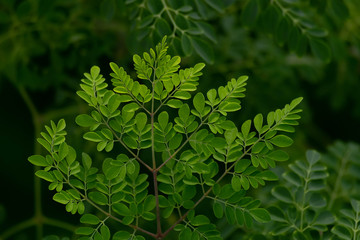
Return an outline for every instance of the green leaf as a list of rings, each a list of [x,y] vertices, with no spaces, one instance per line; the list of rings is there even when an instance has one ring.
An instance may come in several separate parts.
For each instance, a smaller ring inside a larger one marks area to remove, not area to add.
[[[141,112],[137,114],[135,118],[135,122],[139,131],[141,132],[144,128],[147,122],[147,117],[145,113]]]
[[[269,181],[274,181],[278,180],[278,179],[277,175],[270,170],[265,170],[267,171],[264,171],[256,175],[258,177],[264,180]]]
[[[294,231],[292,235],[292,239],[297,240],[309,240],[309,238],[303,233],[304,232]]]
[[[151,12],[152,14],[156,14],[160,12],[163,8],[163,6],[161,2],[156,0],[148,0],[147,3],[148,8]]]
[[[237,163],[236,161],[235,168],[235,172],[240,173],[244,172],[248,167],[249,165],[250,167],[251,161],[247,159],[243,159],[239,160]]]
[[[224,138],[218,137],[216,137],[212,139],[211,144],[213,147],[221,149],[225,148],[227,145],[227,144]]]
[[[213,49],[209,44],[209,43],[197,37],[192,37],[194,38],[191,38],[193,46],[198,55],[203,58],[206,62],[211,63],[215,62],[214,61],[214,54]]]
[[[59,161],[63,160],[68,154],[69,152],[69,148],[67,144],[65,143],[67,142],[64,142],[60,144],[58,152],[59,157]],[[73,154],[74,154],[74,152],[70,153]],[[72,148],[71,148],[72,150],[71,151],[74,149]],[[69,166],[71,164],[70,162]],[[72,158],[71,160],[73,160]]]
[[[282,209],[276,206],[272,206],[267,209],[270,213],[271,218],[273,221],[282,222],[287,222],[286,218],[285,217],[284,213]]]
[[[179,236],[179,240],[187,240],[192,239],[192,231],[188,228],[186,228],[180,232]]]
[[[193,68],[193,72],[196,73],[200,72],[206,65],[203,63],[200,63],[196,64]]]
[[[112,209],[118,214],[122,216],[131,216],[132,214],[130,210],[125,204],[121,203],[115,203],[114,205],[113,203]]]
[[[276,146],[281,147],[288,147],[292,145],[293,141],[291,138],[285,135],[278,135],[276,136],[271,139],[270,138],[270,142]]]
[[[85,224],[98,225],[96,224],[100,223],[100,219],[96,216],[92,214],[86,214],[84,215],[80,218],[80,222]]]
[[[280,200],[281,201],[287,203],[293,203],[293,199],[291,195],[291,194],[288,189],[282,186],[277,186],[273,188],[271,192],[273,196]]]
[[[311,49],[314,55],[318,58],[325,62],[329,62],[331,58],[331,54],[329,46],[323,41],[318,39],[312,38],[310,38],[309,41]]]
[[[252,217],[257,221],[260,223],[265,223],[271,221],[271,218],[269,212],[266,210],[261,208],[258,208],[254,209],[250,209],[249,212]]]
[[[177,91],[173,96],[176,98],[183,100],[186,100],[191,98],[191,97],[190,93],[182,91]]]
[[[333,224],[335,221],[334,217],[332,213],[328,211],[324,211],[323,213],[322,211],[316,219],[316,224],[327,225]]]
[[[121,102],[122,102],[122,100],[121,96],[120,96],[116,94],[111,96],[108,102],[108,108],[111,113],[115,112],[119,107]]]
[[[183,33],[181,37],[181,43],[182,49],[185,55],[187,56],[191,55],[193,47],[192,46],[191,40],[187,34],[185,33]]]
[[[235,189],[233,190],[237,192],[241,190],[241,181],[240,177],[236,176],[238,175],[233,175],[231,182],[232,188]]]
[[[195,217],[191,220],[192,225],[197,226],[205,225],[210,223],[210,220],[204,215],[199,215]]]
[[[160,126],[162,130],[165,130],[166,128],[168,123],[169,117],[168,113],[164,111],[165,112],[161,112],[158,117],[158,121]]]
[[[275,150],[268,154],[268,157],[273,160],[276,161],[285,161],[289,159],[289,155],[285,152],[281,150]]]
[[[88,170],[91,168],[92,162],[92,161],[89,155],[88,154],[83,152],[82,155],[82,162],[85,169]]]
[[[326,201],[324,197],[323,197],[318,193],[315,193],[311,194],[311,196],[309,200],[309,205],[314,208],[321,208],[326,206]]]
[[[179,100],[175,99],[171,99],[165,104],[172,108],[179,108],[184,104]]]
[[[93,80],[95,80],[98,76],[100,72],[100,68],[97,66],[92,66],[90,70],[90,73]]]
[[[75,149],[70,146],[66,147],[67,148],[67,152],[66,150],[62,150],[66,152],[62,154],[66,156],[66,160],[69,166],[71,166],[76,159],[76,153]],[[68,146],[64,144],[65,142],[60,145],[61,148],[61,145]]]
[[[55,179],[53,175],[51,173],[44,170],[40,170],[36,171],[35,175],[38,176],[38,177],[50,182],[56,181],[55,180]]]
[[[147,212],[148,212],[154,209],[156,205],[156,200],[154,196],[153,195],[149,195],[149,197],[148,195],[144,202],[144,211]]]
[[[133,112],[139,109],[139,105],[136,103],[130,103],[128,104],[123,107],[123,111],[128,112]]]
[[[196,110],[201,114],[204,109],[205,105],[205,98],[203,94],[199,92],[199,93],[196,94],[193,99],[193,104]]]
[[[86,127],[90,127],[98,122],[95,120],[90,116],[86,114],[82,114],[78,116],[77,116],[75,120],[75,121],[79,126]]]
[[[188,118],[190,113],[190,109],[188,105],[187,104],[183,104],[180,108],[178,112],[180,119],[184,120],[182,121],[187,121]]]
[[[311,166],[318,162],[320,160],[321,156],[317,151],[313,150],[310,150],[306,151],[306,156],[307,160]]]
[[[119,231],[117,232],[113,235],[113,236],[112,240],[128,240],[131,236],[132,235],[128,232],[124,231]]]
[[[241,127],[241,131],[245,139],[246,139],[250,131],[251,125],[251,120],[248,120],[244,122]]]
[[[302,181],[300,177],[293,172],[287,172],[282,175],[285,181],[286,181],[298,187],[300,187],[302,185]]]
[[[221,218],[223,217],[223,209],[220,203],[218,203],[215,199],[213,206],[213,211],[215,216],[220,219]]]
[[[353,199],[351,199],[350,202],[353,209],[356,213],[360,213],[360,201]]]
[[[225,131],[224,136],[226,140],[226,143],[229,145],[231,145],[235,140],[237,136],[238,132],[236,128],[233,128],[233,129]]]
[[[254,119],[254,125],[257,131],[260,133],[262,128],[263,120],[263,115],[261,114],[257,114]]]
[[[172,151],[173,150],[179,147],[182,142],[183,137],[182,136],[184,135],[179,134],[175,134],[175,136],[174,137],[170,139],[169,143],[169,147]]]
[[[28,158],[28,161],[32,163],[33,165],[42,167],[49,166],[48,162],[46,160],[43,156],[39,155],[33,155]]]
[[[214,0],[205,0],[206,3],[214,9],[220,13],[222,13],[223,12],[224,4],[222,1]]]
[[[98,133],[94,132],[88,132],[84,134],[83,138],[90,141],[96,142],[100,142],[104,140]]]
[[[304,97],[299,97],[293,100],[292,101],[290,104],[290,108],[292,109],[296,107],[296,106],[302,102],[303,98]]]
[[[165,19],[159,18],[158,18],[156,23],[155,28],[159,34],[160,36],[171,35],[171,28],[167,21],[163,20]]]
[[[100,232],[103,238],[103,240],[109,240],[111,235],[110,230],[106,225],[102,225],[100,229]]]
[[[60,193],[56,193],[53,197],[53,200],[62,204],[66,204],[70,201],[69,200],[61,191]]]
[[[57,125],[57,132],[59,132],[65,129],[66,127],[66,123],[64,119],[60,119]]]
[[[88,195],[91,200],[100,205],[107,205],[108,203],[108,199],[106,195],[102,193],[98,192],[90,192]]]
[[[75,233],[79,235],[89,235],[93,233],[95,229],[94,229],[90,227],[80,227],[76,229]]]
[[[331,230],[332,233],[336,235],[342,239],[346,240],[350,240],[352,239],[352,235],[349,229],[346,228],[342,226],[338,225],[334,227]]]
[[[128,136],[127,136],[123,138],[124,143],[130,148],[133,149],[137,149],[138,145],[138,144],[132,137]]]
[[[243,176],[240,178],[240,180],[241,184],[244,189],[244,190],[248,190],[250,186],[248,178],[247,178]]]
[[[124,179],[126,172],[126,167],[124,166],[113,166],[115,165],[111,164],[112,160],[110,159],[105,159],[105,161],[103,163],[103,171],[105,175],[106,179],[111,180],[115,178],[120,177],[120,179]]]
[[[51,152],[51,146],[45,139],[41,138],[37,138],[37,141],[49,152]]]

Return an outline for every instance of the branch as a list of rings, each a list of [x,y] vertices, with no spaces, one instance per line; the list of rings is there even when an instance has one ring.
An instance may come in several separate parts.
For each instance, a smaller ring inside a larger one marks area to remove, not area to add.
[[[175,222],[171,227],[166,230],[162,236],[165,237],[171,231],[175,228],[175,226],[181,222],[186,218],[190,211],[194,209],[209,195],[213,188],[213,186],[209,188],[204,194],[194,205],[191,209],[187,209],[189,210]],[[235,161],[233,163],[218,179],[215,183],[214,185],[220,182],[230,171],[236,164],[239,161],[252,149],[254,145],[263,139],[265,135],[265,132],[263,135],[259,137],[259,139],[250,147]],[[280,124],[281,124],[282,120],[287,116],[284,115],[282,119],[280,119],[278,123],[277,123],[267,131],[267,132],[271,130]]]
[[[150,166],[140,159],[138,155],[137,155],[132,151],[126,145],[117,134],[109,125],[103,118],[103,122],[106,126],[113,134],[115,137],[124,148],[138,161],[145,166],[148,170],[152,172],[153,170]]]
[[[198,127],[196,129],[190,136],[190,137],[185,140],[185,141],[172,155],[157,168],[154,170],[157,172],[173,158],[174,158],[179,151],[188,143],[194,134],[198,132],[198,131],[207,120],[211,114],[217,110],[221,103],[228,99],[228,98],[236,88],[235,88],[231,90],[228,95],[217,104],[215,108],[213,108],[211,112],[208,114],[204,120],[202,120]]]
[[[114,220],[123,224],[126,226],[129,226],[134,229],[140,231],[149,235],[155,238],[156,236],[155,234],[148,231],[137,226],[130,224],[128,225],[124,224],[122,220],[118,218],[107,212],[100,207],[92,201],[86,196],[82,193],[68,181],[65,182],[73,189],[78,192],[80,196],[90,204],[101,212],[108,217],[113,219]]]

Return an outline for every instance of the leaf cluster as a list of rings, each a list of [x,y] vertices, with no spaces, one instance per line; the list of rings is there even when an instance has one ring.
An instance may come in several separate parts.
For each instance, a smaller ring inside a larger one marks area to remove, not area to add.
[[[354,174],[356,171],[360,157],[359,152],[359,146],[353,143],[345,143],[338,141],[330,146],[327,153],[322,155],[313,150],[306,151],[306,161],[298,160],[288,166],[290,170],[282,174],[282,184],[274,187],[271,192],[277,202],[268,208],[273,222],[269,227],[273,229],[271,232],[273,237],[290,237],[294,239],[357,239],[358,217],[358,201],[357,186],[355,182],[358,177]],[[346,193],[341,189],[346,189]]]
[[[326,199],[323,193],[325,188],[325,182],[328,174],[324,165],[319,162],[320,158],[320,154],[313,150],[309,150],[306,154],[306,162],[298,160],[294,163],[289,165],[290,171],[283,174],[283,178],[288,184],[288,186],[279,185],[272,189],[272,195],[281,202],[287,205],[281,204],[282,207],[274,206],[269,209],[273,220],[280,223],[271,233],[275,235],[281,235],[286,234],[291,235],[293,239],[312,239],[312,231],[319,232],[323,232],[327,231],[327,225],[335,222],[332,214],[324,209],[327,204]]]
[[[242,19],[245,25],[251,27],[257,27],[260,31],[271,34],[280,45],[285,44],[288,46],[289,50],[294,52],[299,56],[303,56],[306,52],[306,51],[309,46],[315,56],[324,61],[330,61],[331,55],[329,44],[324,38],[328,35],[328,31],[316,21],[314,10],[311,8],[311,4],[306,1],[299,1],[277,0],[274,1],[250,0],[244,6],[242,14]],[[331,1],[330,7],[336,11],[340,8],[347,9],[343,1]],[[326,1],[322,2],[325,6],[315,6],[319,8],[326,8]]]
[[[230,224],[251,227],[254,220],[263,223],[271,220],[268,211],[262,208],[259,200],[248,197],[246,191],[264,185],[266,181],[275,181],[278,177],[268,168],[275,167],[277,161],[284,161],[288,159],[288,154],[276,148],[289,147],[294,141],[283,133],[292,133],[300,118],[300,110],[296,108],[303,98],[297,98],[283,108],[268,113],[265,118],[262,114],[256,115],[254,119],[245,121],[238,130],[235,123],[227,118],[228,113],[240,110],[247,80],[246,76],[232,79],[224,86],[209,90],[206,94],[198,93],[193,97],[190,93],[196,91],[201,71],[205,65],[201,63],[189,68],[179,70],[180,57],[167,55],[168,46],[165,37],[157,46],[141,56],[135,54],[133,58],[138,80],[134,79],[114,63],[110,63],[113,90],[109,90],[105,79],[97,66],[91,68],[90,73],[85,73],[77,93],[92,109],[92,113],[79,115],[75,120],[78,125],[90,129],[82,136],[86,140],[97,143],[96,150],[116,153],[116,158],[106,158],[102,160],[101,169],[93,164],[92,158],[84,152],[79,159],[76,151],[66,143],[65,121],[61,120],[56,124],[52,121],[38,141],[49,153],[45,156],[36,155],[28,158],[31,163],[44,168],[36,172],[37,176],[49,182],[49,190],[55,190],[54,200],[65,205],[67,212],[82,214],[80,222],[87,225],[77,229],[76,233],[85,236],[80,239],[132,239],[144,239],[144,234],[157,239],[165,238],[173,229],[178,232],[179,239],[222,239],[220,233],[210,221],[211,214],[203,214],[197,211],[197,207],[205,200],[213,202],[213,210],[215,217],[220,218],[224,216]],[[109,220],[128,227],[133,231],[115,231],[112,235]],[[156,232],[146,228],[145,222],[153,223],[156,227]],[[162,219],[177,219],[168,224]],[[96,208],[97,214],[90,213],[90,208]],[[230,177],[231,182],[225,181]]]
[[[351,199],[350,204],[351,202],[351,209],[344,209],[340,210],[340,214],[338,219],[337,220],[337,224],[331,230],[331,231],[336,237],[332,238],[335,239],[344,239],[349,240],[354,239],[358,239],[360,235],[359,234],[359,224],[358,224],[360,220],[359,218],[360,210],[360,201],[359,201],[355,199]]]
[[[208,21],[224,13],[226,5],[223,1],[209,0],[183,1],[169,0],[127,0],[125,6],[131,10],[130,18],[134,23],[136,29],[135,33],[137,41],[150,38],[156,42],[164,36],[169,36],[170,45],[172,51],[178,54],[188,56],[192,54],[193,50],[202,58],[207,62],[212,63],[214,60],[214,51],[210,44],[217,44],[217,39],[214,28]]]
[[[330,197],[329,209],[340,210],[337,208],[345,202],[350,202],[351,198],[359,198],[359,190],[358,185],[360,166],[360,149],[358,144],[352,143],[345,143],[337,140],[334,144],[328,147],[328,152],[323,155],[322,161],[326,165],[328,169],[329,175],[337,177],[328,179],[328,185],[327,192]]]

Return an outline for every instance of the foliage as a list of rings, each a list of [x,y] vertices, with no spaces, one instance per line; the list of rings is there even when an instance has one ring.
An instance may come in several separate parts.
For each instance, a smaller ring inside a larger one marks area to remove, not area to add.
[[[60,204],[40,201],[48,197],[40,186],[40,179],[34,175],[26,159],[31,154],[42,155],[41,145],[32,143],[39,136],[42,126],[50,121],[64,117],[67,122],[67,130],[72,137],[66,139],[67,143],[75,148],[88,153],[93,160],[92,166],[99,169],[97,174],[102,173],[101,163],[107,158],[116,159],[117,154],[127,152],[114,140],[114,148],[109,154],[105,151],[111,147],[111,141],[103,141],[98,148],[104,151],[98,152],[97,145],[78,136],[84,132],[81,128],[75,128],[72,119],[78,113],[86,113],[86,105],[81,99],[75,98],[73,93],[78,87],[77,77],[97,62],[106,76],[110,70],[106,62],[115,61],[120,66],[129,66],[133,53],[139,54],[161,41],[164,33],[169,33],[169,54],[182,56],[182,67],[192,66],[203,60],[213,65],[204,72],[204,80],[197,87],[201,92],[224,85],[237,73],[251,76],[251,84],[247,85],[247,97],[241,101],[247,108],[228,114],[225,119],[241,122],[258,113],[264,113],[296,96],[304,96],[303,108],[305,113],[299,130],[294,136],[295,145],[291,149],[291,156],[301,156],[306,148],[324,149],[337,139],[359,141],[360,137],[356,132],[360,118],[359,71],[360,47],[360,6],[357,0],[333,0],[325,1],[303,0],[250,0],[242,1],[228,0],[220,1],[204,0],[124,1],[110,0],[92,1],[70,0],[8,0],[0,2],[0,54],[5,60],[0,67],[0,86],[3,115],[0,119],[2,130],[0,178],[3,197],[0,201],[0,239],[41,239],[47,235],[57,233],[60,239],[74,232],[78,216],[64,216]],[[327,202],[326,210],[331,211],[335,217],[341,217],[340,209],[351,209],[351,200],[358,200],[358,145],[337,142],[331,151],[322,155],[321,161],[330,176],[326,180],[326,187],[322,192]],[[254,222],[251,228],[226,224],[226,209],[231,208],[236,212],[235,204],[229,203],[230,199],[218,200],[207,198],[196,209],[196,214],[205,214],[226,239],[289,239],[290,235],[268,236],[274,228],[272,222],[265,224]],[[275,202],[270,190],[275,184],[267,183],[264,187],[253,189],[251,182],[262,180],[253,175],[246,177],[250,186],[245,196],[261,201],[264,206],[274,205],[283,208],[284,204]],[[218,220],[207,211],[220,204],[223,208],[223,217]],[[237,182],[239,175],[229,175],[221,181],[221,187],[226,183]],[[172,215],[163,222],[164,228],[172,224],[176,215],[175,209]],[[177,110],[165,107],[170,119],[178,114]],[[146,229],[155,231],[150,220],[140,224]],[[149,151],[141,150],[141,158],[148,163]],[[112,219],[106,222],[112,232],[117,226]],[[34,199],[17,204],[13,199],[30,199],[30,195]],[[322,235],[324,239],[334,237],[330,230]],[[222,127],[206,125],[210,134],[212,130]],[[149,177],[149,193],[153,193],[153,185]],[[93,207],[88,207],[85,213],[95,213]],[[127,74],[134,78],[136,73],[130,69]],[[139,80],[141,84],[151,87],[146,80]],[[183,150],[192,149],[190,140]],[[175,237],[177,232],[168,234],[168,238]],[[202,190],[197,186],[197,199]],[[289,183],[279,182],[283,186],[290,187]],[[337,225],[330,224],[328,230]],[[219,172],[224,170],[220,163]],[[179,102],[171,101],[174,106]]]
[[[339,238],[337,239],[347,239],[349,240],[354,239],[358,239],[359,237],[359,224],[358,224],[360,220],[359,218],[360,210],[360,201],[353,199],[351,199],[351,203],[352,209],[342,209],[340,212],[340,216],[342,217],[337,220],[337,225],[332,228],[331,231],[334,234]]]
[[[215,18],[220,14],[224,12],[225,5],[224,1],[205,0],[187,1],[165,0],[157,1],[155,0],[130,0],[126,2],[131,11],[130,18],[135,22],[137,41],[150,38],[156,41],[160,39],[165,35],[169,35],[171,50],[179,54],[188,56],[192,54],[193,50],[207,62],[214,62],[214,53],[211,44],[217,43],[217,39],[214,28],[207,22],[210,18]]]
[[[82,153],[81,162],[77,156],[77,151],[66,143],[65,121],[61,120],[56,124],[52,121],[38,141],[50,154],[45,156],[35,155],[28,158],[32,164],[44,168],[36,172],[37,176],[49,182],[49,190],[56,190],[53,200],[65,205],[68,212],[81,214],[80,223],[91,225],[78,228],[75,233],[97,239],[109,239],[111,234],[107,221],[112,220],[132,228],[133,232],[119,231],[114,234],[114,239],[143,239],[140,233],[159,239],[165,237],[173,230],[179,232],[179,239],[221,239],[220,233],[214,224],[210,223],[209,216],[196,212],[196,207],[206,199],[213,200],[213,212],[217,218],[225,217],[229,223],[251,227],[254,219],[258,222],[266,222],[270,220],[268,212],[260,206],[260,201],[246,195],[246,191],[277,179],[276,175],[267,168],[276,166],[276,161],[286,161],[289,155],[275,147],[289,147],[293,140],[280,132],[293,132],[301,110],[295,109],[302,99],[297,98],[283,108],[269,113],[265,120],[262,114],[256,115],[254,119],[245,121],[238,130],[235,124],[225,117],[231,112],[238,111],[241,107],[240,100],[244,95],[247,77],[243,76],[229,81],[227,85],[208,91],[206,95],[198,93],[192,98],[190,92],[196,91],[201,71],[205,65],[200,63],[191,68],[179,69],[180,57],[167,55],[168,48],[165,37],[156,47],[141,57],[135,54],[133,58],[138,81],[134,81],[125,71],[114,63],[110,63],[112,82],[115,90],[107,90],[108,86],[98,67],[92,67],[90,73],[86,73],[77,94],[94,109],[90,114],[81,114],[76,119],[77,124],[90,130],[83,135],[84,139],[97,143],[97,150],[109,152],[113,150],[118,154],[115,158],[104,158],[100,172],[88,154]],[[156,222],[156,233],[143,228],[142,221]],[[175,216],[177,220],[166,227],[161,219]],[[168,108],[178,109],[174,117],[169,117]],[[100,213],[95,215],[88,212],[91,205]],[[149,183],[153,183],[153,194],[149,193]],[[222,183],[230,175],[231,183]],[[115,143],[121,145],[117,151],[114,147]],[[142,156],[151,156],[150,160]]]
[[[255,233],[249,232],[241,236],[246,238],[258,236],[262,239],[357,239],[358,217],[358,187],[351,182],[358,178],[348,173],[349,169],[356,169],[360,159],[359,152],[359,145],[352,143],[346,143],[338,141],[328,148],[328,152],[321,154],[313,150],[306,151],[306,161],[298,160],[288,165],[290,170],[283,173],[279,184],[272,188],[271,193],[275,200],[268,208],[271,216],[272,222],[259,227]],[[343,188],[348,190],[349,194],[345,194],[342,190]],[[349,182],[345,179],[352,179]]]
[[[327,36],[327,31],[314,23],[312,13],[309,8],[308,3],[304,3],[304,1],[289,1],[285,0],[263,1],[257,0],[253,1],[249,0],[244,7],[242,17],[244,24],[250,26],[257,25],[261,31],[272,34],[278,43],[282,44],[286,43],[289,49],[294,52],[299,56],[304,55],[309,45],[313,54],[320,59],[324,61],[330,61],[330,49],[328,45],[322,38]],[[343,1],[338,1],[340,6],[344,6]],[[326,4],[324,1],[322,4]]]
[[[320,158],[320,154],[315,151],[307,151],[306,156],[306,162],[299,160],[288,166],[292,171],[288,172],[283,175],[284,180],[291,186],[277,186],[272,189],[272,195],[286,205],[281,208],[276,206],[269,209],[271,216],[274,221],[279,222],[277,226],[271,233],[277,235],[287,234],[292,236],[293,239],[305,239],[320,238],[320,235],[316,235],[312,232],[327,232],[327,225],[334,222],[332,214],[324,209],[327,203],[323,193],[325,186],[325,182],[328,175],[326,168],[323,164],[319,163]]]
[[[328,147],[328,153],[323,156],[322,161],[328,167],[328,171],[331,176],[337,176],[328,179],[327,193],[330,197],[329,202],[329,209],[334,209],[339,210],[338,208],[342,206],[343,202],[350,202],[350,198],[359,198],[359,191],[358,187],[360,164],[360,149],[358,144],[352,143],[345,143],[338,141],[332,145]]]

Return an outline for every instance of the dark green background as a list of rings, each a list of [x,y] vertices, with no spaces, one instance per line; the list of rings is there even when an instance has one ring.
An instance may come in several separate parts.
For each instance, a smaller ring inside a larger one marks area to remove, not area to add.
[[[140,41],[137,37],[142,31],[137,28],[136,21],[130,18],[131,12],[137,5],[126,5],[123,1],[107,0],[100,1],[70,0],[57,1],[41,0],[16,1],[12,0],[0,0],[0,124],[1,128],[0,147],[0,234],[16,224],[33,216],[34,210],[33,168],[26,158],[34,153],[35,142],[33,116],[25,99],[27,95],[39,113],[36,117],[40,127],[51,119],[56,120],[63,117],[67,120],[69,127],[70,143],[88,150],[81,137],[81,129],[76,129],[73,120],[76,114],[87,111],[87,106],[78,99],[75,93],[83,73],[95,65],[100,66],[106,78],[110,70],[108,63],[113,60],[132,74],[134,73],[131,61],[132,54],[141,52],[148,47],[153,47],[159,37],[151,38],[147,36]],[[243,16],[246,1],[224,1],[223,10],[218,12],[208,7],[209,15],[202,19],[212,25],[217,39],[216,43],[206,42],[214,52],[214,60],[204,68],[204,75],[200,80],[200,90],[204,91],[224,84],[233,77],[249,75],[247,95],[242,105],[243,109],[238,113],[230,115],[233,120],[240,123],[260,112],[265,114],[269,111],[279,108],[299,96],[303,96],[304,100],[301,106],[304,110],[301,126],[297,128],[297,133],[293,135],[295,143],[288,151],[292,160],[303,156],[305,149],[314,148],[322,151],[330,144],[337,140],[360,142],[359,126],[360,116],[360,8],[356,0],[345,0],[345,10],[329,4],[324,7],[318,6],[316,1],[300,1],[299,8],[310,15],[309,21],[314,21],[329,34],[323,38],[331,53],[331,59],[325,60],[315,57],[309,45],[300,56],[292,52],[286,44],[282,44],[271,31],[264,31],[264,27],[247,23]],[[77,225],[79,219],[65,212],[63,207],[51,201],[52,195],[45,186],[42,186],[43,213],[48,216],[63,220]],[[182,63],[183,68],[204,60],[195,52],[183,58]],[[34,239],[35,227],[20,232],[9,239]],[[45,226],[45,235],[53,233],[70,237],[68,232],[61,232],[56,228]],[[174,45],[172,53],[183,55],[182,49]],[[259,13],[258,18],[264,17]]]

